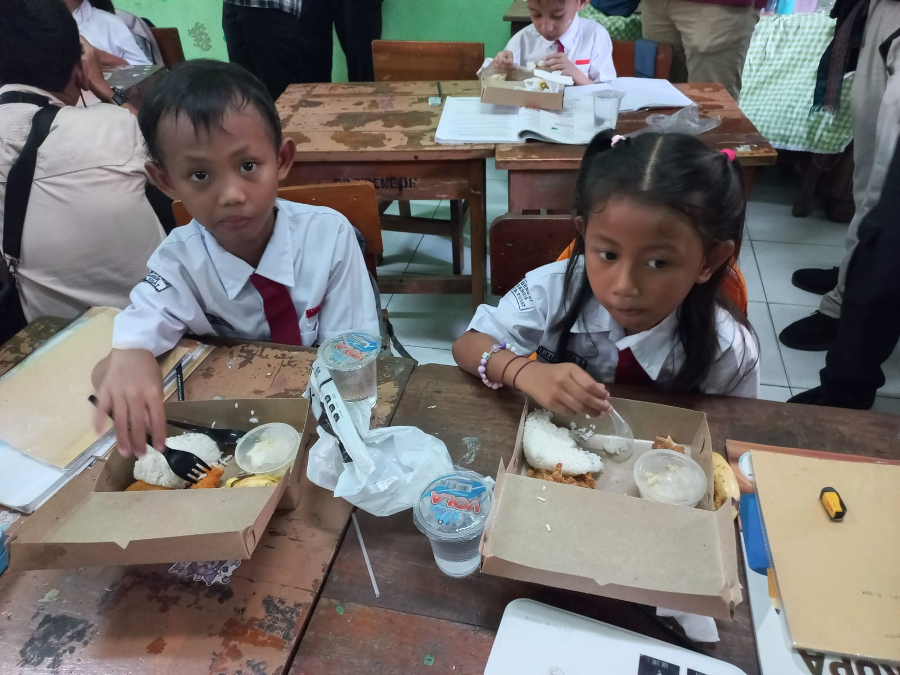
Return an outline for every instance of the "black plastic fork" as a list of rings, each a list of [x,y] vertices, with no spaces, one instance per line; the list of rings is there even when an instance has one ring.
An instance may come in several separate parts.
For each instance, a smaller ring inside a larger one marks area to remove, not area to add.
[[[210,470],[210,466],[194,454],[164,446],[163,455],[173,473],[181,479],[193,484],[205,477]],[[99,402],[95,396],[89,395],[89,401],[96,407]],[[148,433],[147,438],[147,444],[152,446],[152,438]]]
[[[235,444],[247,433],[239,430],[223,428],[219,429],[196,424],[169,419],[165,420],[169,426],[193,432],[204,434],[218,444],[231,445]]]

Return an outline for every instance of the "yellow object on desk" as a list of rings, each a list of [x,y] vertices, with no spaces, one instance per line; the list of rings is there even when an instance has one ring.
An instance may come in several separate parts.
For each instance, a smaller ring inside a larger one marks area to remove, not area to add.
[[[824,487],[820,494],[820,499],[827,513],[832,521],[842,521],[847,511],[846,507],[837,491],[831,487]]]

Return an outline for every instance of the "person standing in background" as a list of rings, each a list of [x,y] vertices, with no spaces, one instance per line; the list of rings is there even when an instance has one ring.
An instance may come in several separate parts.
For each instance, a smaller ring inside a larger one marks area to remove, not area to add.
[[[301,6],[306,13],[307,0],[224,0],[222,22],[229,60],[243,67],[261,80],[274,100],[278,99],[289,84],[322,81],[330,81],[330,70],[328,80],[317,80],[312,77],[310,65],[317,57],[311,53],[311,46],[305,37],[309,31],[301,22]]]
[[[349,82],[370,82],[375,80],[371,46],[372,41],[382,38],[382,0],[303,0],[302,18],[304,34],[303,38],[309,48],[309,69],[314,82],[331,82],[333,46],[332,31],[333,26],[346,57]]]
[[[765,0],[643,0],[641,7],[644,38],[662,44],[670,45],[675,49],[670,78],[671,82],[715,82],[720,84],[737,100],[740,94],[742,73],[751,38]]]
[[[98,52],[102,66],[107,67],[126,65],[151,65],[151,62],[143,52],[126,24],[114,14],[94,7],[89,0],[65,0],[65,4],[74,17],[80,33]]]

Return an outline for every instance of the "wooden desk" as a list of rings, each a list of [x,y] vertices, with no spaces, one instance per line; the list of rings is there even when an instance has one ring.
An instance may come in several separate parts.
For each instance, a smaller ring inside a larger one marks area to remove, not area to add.
[[[486,266],[485,159],[493,156],[494,145],[438,145],[434,139],[442,108],[428,106],[428,97],[437,95],[437,84],[433,82],[400,82],[396,83],[316,84],[291,85],[277,103],[285,136],[297,143],[297,158],[285,184],[296,185],[355,180],[370,181],[382,200],[428,200],[449,199],[466,200],[470,203],[472,276],[429,277],[418,275],[379,276],[379,287],[383,293],[471,293],[474,308],[484,301]],[[443,96],[479,96],[479,83],[471,82],[441,82]],[[392,230],[412,231],[432,222],[427,219],[392,218]]]
[[[429,674],[460,675],[483,672],[504,607],[515,598],[531,598],[670,642],[673,636],[637,605],[478,574],[459,580],[446,577],[436,568],[427,538],[415,528],[409,511],[379,520],[359,512],[360,526],[381,595],[375,598],[355,533],[346,535],[289,675],[376,674],[417,672],[426,656],[435,658]],[[857,452],[878,457],[900,458],[900,417],[871,413],[713,396],[674,396],[635,387],[617,387],[615,394],[706,411],[715,450],[724,454],[725,439],[840,452]],[[462,438],[477,437],[481,448],[467,467],[494,477],[500,460],[511,456],[524,398],[505,389],[494,392],[456,368],[427,364],[415,370],[401,398],[392,423],[416,425],[444,440],[455,462],[461,463],[468,449]],[[712,656],[733,663],[749,675],[760,673],[748,601],[738,604],[733,623],[717,622],[722,642],[707,646]],[[745,587],[743,563],[739,561],[741,580]]]
[[[57,673],[150,674],[273,675],[286,671],[320,593],[322,583],[348,523],[351,505],[304,480],[300,507],[292,511],[277,511],[255,552],[234,571],[227,585],[198,583],[167,573],[169,565],[69,569],[0,575],[0,672],[6,675],[17,673]],[[235,343],[217,348],[186,382],[186,399],[298,397],[304,390],[315,352],[301,348],[284,348],[256,343]],[[375,412],[375,424],[389,424],[414,362],[388,356],[379,360],[379,399]],[[20,337],[0,348],[0,364],[10,365],[49,333],[49,323],[41,320],[25,329]],[[59,593],[54,601],[42,600],[54,589]]]
[[[513,214],[543,209],[568,212],[572,209],[575,179],[584,154],[585,146],[531,142],[517,145],[498,145],[496,149],[496,168],[509,171],[509,209]],[[733,148],[745,169],[745,190],[749,194],[757,166],[775,164],[777,153],[741,111],[734,99],[719,84],[680,84],[674,85],[691,99],[700,105],[702,112],[723,118],[721,125],[699,137],[715,149]],[[625,113],[619,116],[617,127],[620,133],[629,133],[645,126],[647,116],[656,113],[672,114],[675,110],[666,109]]]
[[[530,14],[528,10],[527,3],[523,0],[513,0],[510,6],[506,11],[502,19],[510,23],[510,30],[511,36],[528,26],[531,22]]]
[[[104,77],[110,86],[122,89],[129,100],[135,107],[139,108],[147,89],[151,84],[159,79],[167,72],[166,68],[160,65],[128,65],[104,70]]]

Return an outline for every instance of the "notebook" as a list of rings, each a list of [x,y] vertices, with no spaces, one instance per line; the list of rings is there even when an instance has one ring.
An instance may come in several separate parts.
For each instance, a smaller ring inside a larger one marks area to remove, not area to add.
[[[643,109],[656,108],[683,108],[690,105],[694,102],[681,92],[667,80],[626,77],[621,77],[607,83],[566,88],[564,101],[567,106],[583,99],[590,99],[594,93],[604,90],[615,90],[625,92],[625,96],[622,100],[620,107],[620,112],[632,112]]]

